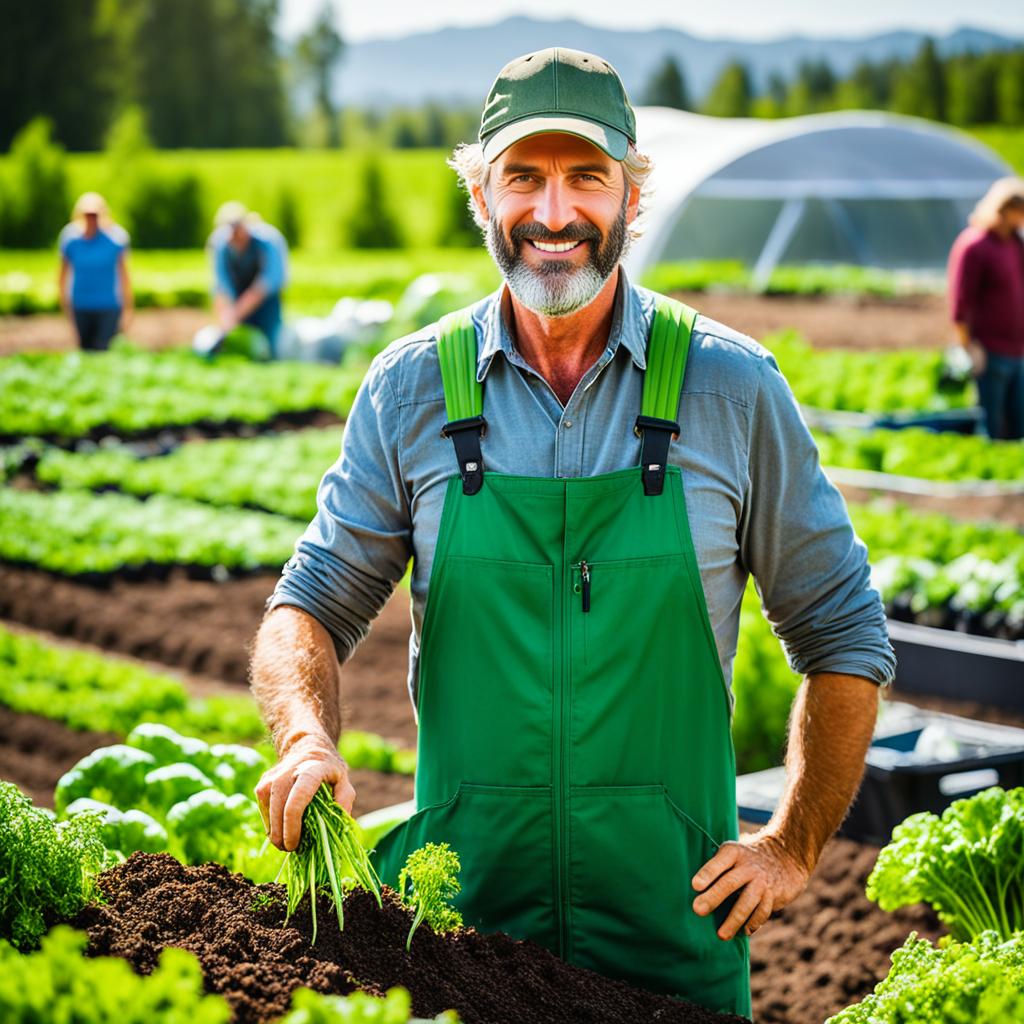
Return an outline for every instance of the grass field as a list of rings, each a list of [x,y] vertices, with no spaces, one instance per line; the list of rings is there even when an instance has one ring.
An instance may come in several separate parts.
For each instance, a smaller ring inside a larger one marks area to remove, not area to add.
[[[274,149],[266,150],[181,150],[161,152],[160,165],[170,171],[192,172],[199,177],[208,221],[221,202],[237,198],[272,222],[277,219],[282,188],[290,190],[297,201],[302,247],[313,252],[330,253],[349,243],[345,226],[359,199],[362,167],[366,156],[354,151]],[[455,188],[455,174],[445,165],[445,150],[393,150],[380,155],[386,198],[398,221],[407,243],[413,247],[438,245],[449,205],[447,192]],[[116,195],[103,154],[71,154],[68,160],[71,193],[76,196],[89,189]]]
[[[993,126],[970,129],[969,133],[996,152],[1000,156],[1009,163],[1016,173],[1024,175],[1024,129],[1018,129]]]

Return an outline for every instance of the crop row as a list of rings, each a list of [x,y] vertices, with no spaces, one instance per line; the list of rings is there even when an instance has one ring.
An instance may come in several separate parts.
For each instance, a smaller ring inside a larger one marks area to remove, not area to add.
[[[301,528],[296,521],[268,513],[225,508],[167,496],[141,501],[126,495],[70,491],[47,493],[0,488],[0,560],[29,565],[72,576],[167,568],[178,565],[194,567],[214,575],[280,567],[290,555]]]
[[[122,346],[105,353],[32,353],[0,358],[0,437],[42,436],[70,440],[103,431],[130,434],[178,425],[238,423],[265,424],[280,415],[323,410],[345,416],[361,379],[361,371],[298,363],[256,364],[230,357],[208,362],[184,350],[148,354]]]
[[[140,496],[166,494],[213,504],[255,508],[307,521],[314,516],[316,487],[325,471],[337,459],[342,433],[340,427],[287,432],[279,435],[248,439],[222,439],[182,445],[163,457],[138,458],[123,447],[102,448],[90,453],[72,453],[51,447],[42,454],[35,471],[39,481],[61,488],[98,490],[111,487]]]
[[[265,726],[251,697],[228,695],[200,698],[191,696],[181,681],[173,676],[156,673],[127,660],[49,643],[33,636],[13,632],[0,626],[0,703],[14,711],[51,718],[75,729],[126,735],[149,719],[159,719],[162,725],[210,743],[256,744],[269,755]],[[410,775],[415,771],[415,751],[399,748],[379,735],[359,730],[345,730],[339,741],[339,750],[351,768]]]
[[[842,430],[833,432],[813,431],[822,463],[828,466],[873,471],[934,480],[949,481],[987,480],[1020,483],[1024,480],[1024,442],[991,440],[984,436],[934,432],[916,428],[897,430]]]
[[[943,353],[916,350],[865,352],[815,349],[797,332],[788,329],[765,337],[763,343],[772,353],[801,405],[830,410],[884,414],[944,411],[974,404],[974,385],[947,379]]]

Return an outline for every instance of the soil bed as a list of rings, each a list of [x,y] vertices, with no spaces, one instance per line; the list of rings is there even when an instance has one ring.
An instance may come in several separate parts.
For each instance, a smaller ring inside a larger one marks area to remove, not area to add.
[[[368,892],[353,892],[345,900],[345,931],[339,931],[328,900],[318,900],[319,933],[314,947],[307,903],[284,929],[284,888],[275,885],[255,886],[217,864],[188,869],[166,855],[137,855],[101,876],[100,884],[110,903],[85,909],[75,923],[90,933],[90,954],[124,956],[141,974],[153,970],[161,948],[171,945],[189,949],[201,960],[209,989],[223,994],[233,1006],[238,1024],[265,1022],[287,1011],[292,991],[301,984],[323,992],[346,993],[357,987],[378,994],[397,984],[411,991],[415,1013],[426,1018],[455,1007],[466,1024],[572,1024],[617,1024],[656,1021],[660,1024],[742,1024],[743,1018],[718,1014],[663,996],[657,996],[566,964],[534,943],[516,941],[503,934],[483,935],[469,929],[452,936],[437,936],[425,925],[416,932],[410,955],[404,949],[411,916],[387,889],[382,911]],[[260,892],[274,896],[272,904],[253,908]]]
[[[57,780],[80,759],[97,747],[118,742],[120,738],[111,733],[76,731],[41,716],[17,713],[0,703],[0,779],[13,782],[37,805],[52,807],[53,790]]]

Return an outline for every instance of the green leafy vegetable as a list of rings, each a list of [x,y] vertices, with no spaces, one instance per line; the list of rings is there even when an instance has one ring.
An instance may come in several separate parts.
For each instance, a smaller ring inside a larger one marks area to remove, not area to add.
[[[335,802],[330,788],[325,782],[317,791],[304,813],[301,838],[297,850],[288,853],[280,872],[288,894],[288,919],[296,911],[304,896],[309,892],[314,944],[317,932],[316,895],[320,889],[329,889],[336,911],[339,928],[344,926],[343,908],[344,888],[356,885],[373,893],[381,905],[380,881],[360,840],[358,825],[344,809]]]
[[[123,744],[97,748],[81,760],[59,779],[54,792],[55,808],[60,815],[70,803],[80,798],[98,799],[120,808],[129,808],[144,795],[146,774],[157,766],[154,758],[145,752]]]
[[[100,838],[101,822],[96,815],[82,815],[68,822],[55,823],[47,813],[37,808],[12,783],[0,782],[0,937],[9,939],[14,946],[25,951],[35,948],[48,927],[60,920],[71,917],[88,902],[94,891],[94,879],[105,859],[105,849]],[[0,985],[5,974],[0,970]]]
[[[953,802],[940,816],[925,812],[912,815],[894,829],[891,843],[882,849],[867,883],[867,896],[888,911],[919,902],[929,903],[958,939],[970,939],[990,930],[1005,939],[1024,928],[1024,787],[1008,791],[993,786],[972,797]]]
[[[234,850],[248,850],[261,845],[264,837],[261,818],[255,801],[242,794],[226,795],[215,789],[203,789],[171,807],[167,813],[167,825],[173,840],[172,852],[178,852],[186,863],[194,864],[216,861],[234,867]]]
[[[458,854],[446,843],[428,843],[423,847],[412,852],[399,874],[398,883],[399,894],[405,905],[414,910],[414,918],[408,934],[406,948],[410,950],[413,934],[425,920],[435,932],[442,933],[456,929],[463,924],[461,914],[448,904],[462,889],[457,877],[461,868]]]
[[[68,806],[66,812],[68,819],[84,813],[96,815],[101,822],[100,837],[105,847],[126,857],[134,852],[140,851],[149,853],[164,852],[168,847],[168,834],[164,827],[149,815],[138,809],[122,811],[108,804],[87,798],[78,798]]]
[[[1005,941],[992,932],[984,932],[971,944],[951,943],[937,947],[911,933],[904,946],[893,952],[890,972],[865,999],[829,1018],[826,1024],[1007,1024],[1024,1019],[1024,935],[1018,934]]]
[[[391,988],[383,998],[356,991],[346,996],[325,995],[302,987],[293,994],[293,1010],[280,1020],[279,1024],[336,1024],[343,1021],[347,1024],[430,1024],[425,1020],[411,1016],[411,999],[407,990],[400,988]],[[459,1019],[455,1011],[446,1011],[431,1020],[437,1024],[459,1024]]]
[[[23,956],[5,942],[0,942],[0,1019],[6,1024],[101,1022],[126,1024],[228,1024],[232,1010],[221,996],[204,994],[202,972],[195,955],[178,948],[163,949],[156,969],[146,976],[137,975],[126,960],[112,957],[84,958],[87,936],[60,925],[43,938],[41,951]]]

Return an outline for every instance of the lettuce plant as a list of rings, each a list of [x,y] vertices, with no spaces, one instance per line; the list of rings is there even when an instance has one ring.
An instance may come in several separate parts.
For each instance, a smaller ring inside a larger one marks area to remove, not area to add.
[[[993,786],[972,797],[955,801],[939,816],[926,812],[912,815],[894,829],[891,843],[881,851],[867,883],[867,896],[888,911],[919,902],[929,903],[957,939],[971,939],[990,929],[1006,940],[1024,928],[1024,787],[1008,791]]]
[[[937,947],[911,933],[904,945],[892,953],[892,967],[889,973],[864,1000],[829,1018],[826,1024],[1004,1024],[1024,1020],[1024,935],[1018,933],[1006,942],[993,932],[984,932],[971,944],[948,942]]]

